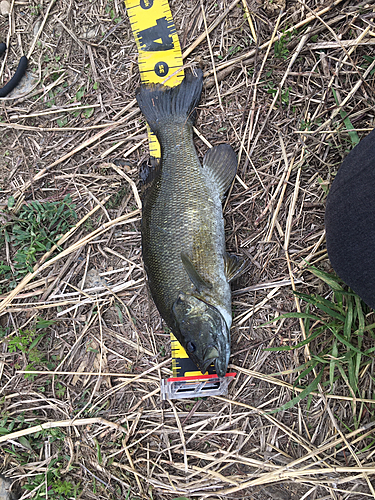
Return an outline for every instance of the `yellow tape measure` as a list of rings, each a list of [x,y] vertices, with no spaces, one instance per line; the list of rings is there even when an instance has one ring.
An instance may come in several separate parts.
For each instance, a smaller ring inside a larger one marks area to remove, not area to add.
[[[176,338],[171,331],[170,337],[171,336],[172,362],[173,377],[181,377],[202,376],[202,373],[197,369],[195,365],[189,357],[184,349]],[[211,365],[206,373],[206,374],[210,374],[215,373],[213,365]]]
[[[184,72],[179,70],[183,65],[182,55],[180,45],[169,6],[168,1],[164,0],[124,0],[127,9],[132,29],[137,45],[139,55],[138,60],[141,79],[143,83],[152,84],[164,84],[172,87],[180,83],[184,76]],[[172,364],[174,377],[195,376],[201,376],[201,373],[190,359],[184,349],[171,332]],[[148,128],[150,155],[155,158],[160,158],[160,147],[155,135]]]
[[[178,71],[183,65],[181,49],[168,2],[164,0],[124,0],[139,53],[138,61],[141,79],[143,83],[154,84],[164,84],[173,87],[180,83],[184,76],[183,70]],[[148,129],[150,155],[155,158],[160,158],[160,146],[154,134]]]

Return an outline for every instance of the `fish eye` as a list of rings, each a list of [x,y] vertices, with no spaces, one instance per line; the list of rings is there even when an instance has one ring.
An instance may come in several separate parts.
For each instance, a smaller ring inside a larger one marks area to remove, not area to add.
[[[187,350],[190,354],[191,353],[195,352],[196,348],[196,346],[193,342],[189,341],[187,344]]]

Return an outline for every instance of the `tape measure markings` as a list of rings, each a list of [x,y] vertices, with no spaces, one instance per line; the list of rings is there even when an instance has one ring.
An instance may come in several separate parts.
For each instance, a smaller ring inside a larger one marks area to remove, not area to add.
[[[195,377],[202,376],[202,374],[196,367],[186,352],[172,332],[170,334],[171,339],[172,361],[172,368],[174,377],[195,376]],[[214,372],[214,368],[212,364],[206,373],[206,375]]]
[[[181,50],[178,37],[168,3],[158,0],[154,1],[142,2],[131,0],[125,0],[132,28],[135,38],[139,54],[139,67],[143,83],[162,83],[172,68],[174,71],[183,66]],[[184,76],[183,71],[170,79],[166,84],[170,86],[176,86]]]
[[[138,62],[141,79],[143,83],[152,84],[161,84],[167,76],[183,66],[182,54],[178,37],[174,24],[168,1],[162,0],[125,0],[125,3],[138,50]],[[160,146],[156,137],[148,128],[149,145],[150,155],[157,159],[161,156]],[[169,86],[175,86],[184,78],[184,72],[180,71],[165,83]]]

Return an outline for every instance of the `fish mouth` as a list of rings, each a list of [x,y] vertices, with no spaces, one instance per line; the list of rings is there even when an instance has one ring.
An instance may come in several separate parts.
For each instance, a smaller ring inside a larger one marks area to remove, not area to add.
[[[205,373],[212,362],[213,363],[215,360],[215,366],[220,354],[218,350],[215,346],[208,346],[208,347],[205,352],[202,367],[202,373]]]

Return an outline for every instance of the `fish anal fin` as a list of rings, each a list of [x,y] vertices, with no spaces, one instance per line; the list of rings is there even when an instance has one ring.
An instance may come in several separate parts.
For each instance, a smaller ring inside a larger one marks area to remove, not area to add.
[[[200,275],[186,253],[182,252],[181,254],[181,258],[183,266],[187,273],[191,281],[194,285],[200,294],[204,289],[209,289],[213,287],[209,284],[203,279]]]
[[[246,261],[236,256],[225,253],[224,258],[225,274],[228,282],[229,282],[240,276],[244,272],[245,268]]]
[[[229,144],[220,144],[208,150],[203,160],[203,166],[209,178],[218,190],[221,198],[222,199],[229,188],[236,174],[238,161],[237,156]]]

